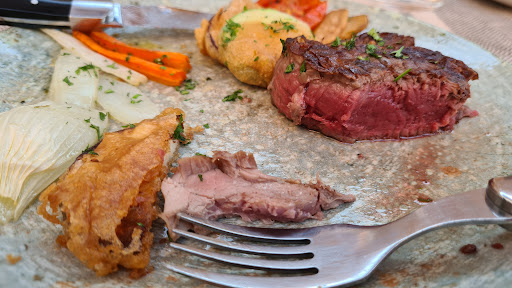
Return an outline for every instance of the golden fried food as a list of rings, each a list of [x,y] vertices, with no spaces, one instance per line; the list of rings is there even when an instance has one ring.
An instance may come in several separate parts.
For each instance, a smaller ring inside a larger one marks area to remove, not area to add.
[[[365,15],[361,15],[357,16],[349,17],[348,20],[347,24],[344,29],[339,36],[341,40],[342,39],[350,39],[352,36],[357,34],[365,29],[368,25],[368,17]]]
[[[325,44],[333,42],[343,31],[347,25],[349,12],[345,9],[342,9],[329,12],[315,30],[314,29],[315,40],[319,41]]]
[[[67,248],[99,276],[106,275],[117,270],[119,265],[131,269],[142,269],[148,266],[153,235],[149,230],[158,213],[155,202],[162,180],[166,175],[170,164],[177,156],[178,141],[172,138],[182,127],[183,112],[178,109],[168,108],[155,118],[140,122],[135,127],[112,133],[105,133],[103,140],[93,151],[81,155],[65,174],[43,192],[40,197],[41,204],[37,211],[49,221],[63,226],[64,234],[58,237],[57,242]],[[49,205],[51,213],[47,211]]]

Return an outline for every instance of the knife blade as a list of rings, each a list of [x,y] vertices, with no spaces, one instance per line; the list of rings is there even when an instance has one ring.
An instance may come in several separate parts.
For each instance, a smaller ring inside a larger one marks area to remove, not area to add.
[[[146,6],[124,5],[107,0],[101,0],[97,1],[91,0],[80,1],[76,0],[69,1],[47,0],[2,0],[0,4],[0,23],[9,25],[33,28],[52,27],[69,28],[85,32],[108,27],[134,27],[176,29],[193,29],[199,27],[202,19],[210,19],[212,14],[191,11],[161,6]]]

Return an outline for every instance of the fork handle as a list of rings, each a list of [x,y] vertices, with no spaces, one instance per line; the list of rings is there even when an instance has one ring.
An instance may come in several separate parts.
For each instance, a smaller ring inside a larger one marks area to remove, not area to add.
[[[435,202],[431,203],[392,223],[378,227],[383,230],[381,235],[391,235],[396,242],[397,246],[402,244],[423,234],[436,229],[457,225],[474,224],[508,224],[503,227],[510,230],[512,223],[512,176],[502,177],[490,179],[487,189],[479,189],[444,198]]]

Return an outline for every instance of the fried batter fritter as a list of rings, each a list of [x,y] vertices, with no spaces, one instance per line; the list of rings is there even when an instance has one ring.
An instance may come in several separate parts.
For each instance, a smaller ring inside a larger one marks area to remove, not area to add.
[[[94,154],[83,154],[58,181],[47,188],[40,196],[41,204],[37,211],[49,221],[63,226],[64,234],[58,237],[57,242],[68,248],[72,253],[100,276],[117,271],[119,265],[131,269],[140,269],[148,266],[153,235],[150,231],[153,220],[157,217],[156,199],[162,180],[166,175],[170,164],[177,156],[178,141],[171,138],[178,124],[178,115],[185,115],[180,109],[168,108],[154,119],[144,120],[135,127],[112,133],[105,133],[103,140],[94,150]],[[48,214],[47,207],[48,203],[52,212]]]

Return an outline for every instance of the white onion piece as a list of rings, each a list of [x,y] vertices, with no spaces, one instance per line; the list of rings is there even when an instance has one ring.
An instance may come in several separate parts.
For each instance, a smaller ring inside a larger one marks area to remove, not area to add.
[[[61,175],[87,147],[94,146],[98,141],[98,133],[91,125],[96,126],[102,135],[108,124],[108,117],[100,118],[100,111],[92,109],[87,109],[76,106],[56,104],[48,101],[29,106],[22,106],[0,114],[0,130],[2,134],[0,141],[0,223],[4,223],[18,219],[26,208],[39,194],[44,189]]]
[[[152,102],[148,96],[141,92],[138,88],[116,80],[112,77],[102,74],[99,81],[97,102],[104,110],[108,111],[111,117],[124,124],[130,124],[138,123],[143,120],[153,118],[159,114],[160,110],[157,105]]]
[[[87,62],[79,56],[75,55],[71,50],[63,49],[56,61],[52,78],[49,90],[49,99],[58,104],[75,104],[87,108],[94,107],[98,88],[99,70],[97,67]]]
[[[148,80],[146,76],[114,62],[108,58],[89,49],[88,47],[72,36],[63,32],[53,29],[46,29],[40,29],[52,38],[62,46],[90,62],[105,72],[116,76],[133,85],[137,86],[147,82]]]

